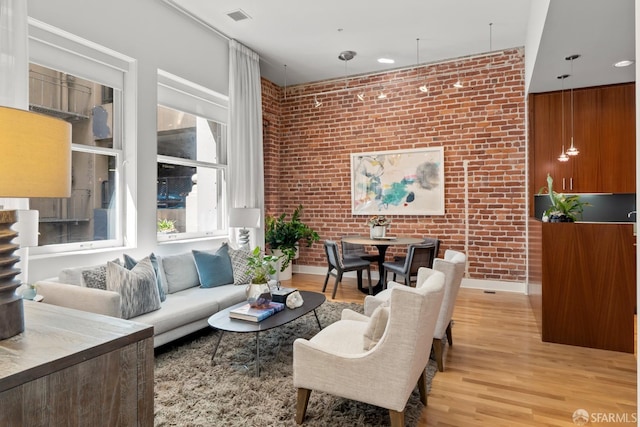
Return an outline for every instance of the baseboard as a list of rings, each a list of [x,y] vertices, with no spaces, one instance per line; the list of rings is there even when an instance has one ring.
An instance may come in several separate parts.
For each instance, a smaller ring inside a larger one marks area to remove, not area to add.
[[[467,278],[464,278],[460,287],[474,289],[479,289],[487,291],[513,292],[515,293],[526,294],[526,287],[525,283],[517,282],[511,282],[491,280]],[[327,267],[308,266],[300,265],[293,265],[293,272],[295,273],[321,275],[326,275]],[[372,271],[372,280],[378,280],[379,278],[377,271]],[[343,276],[356,278],[356,272],[350,272]]]

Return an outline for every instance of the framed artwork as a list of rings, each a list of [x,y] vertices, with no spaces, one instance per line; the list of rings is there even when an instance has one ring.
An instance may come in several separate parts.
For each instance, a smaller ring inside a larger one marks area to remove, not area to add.
[[[444,154],[443,146],[417,149],[351,154],[351,175],[352,215],[444,215]]]

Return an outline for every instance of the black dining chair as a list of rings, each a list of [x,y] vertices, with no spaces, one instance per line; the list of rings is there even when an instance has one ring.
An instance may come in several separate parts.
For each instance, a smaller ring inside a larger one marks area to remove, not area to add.
[[[379,258],[379,255],[370,253],[365,250],[365,245],[352,243],[347,242],[342,239],[352,237],[361,237],[359,236],[343,236],[341,239],[341,243],[342,253],[343,259],[362,259],[373,262],[377,262]]]
[[[370,267],[370,261],[364,260],[360,258],[341,258],[339,254],[338,246],[336,242],[331,240],[325,240],[324,246],[328,264],[328,270],[324,282],[322,292],[325,292],[327,285],[330,276],[335,276],[335,282],[332,294],[332,299],[335,299],[338,283],[342,282],[343,273],[356,270],[357,274],[358,288],[362,288],[362,274],[365,269],[368,274],[369,295],[373,295]]]
[[[437,258],[439,253],[439,249],[441,241],[438,238],[426,237],[422,240],[424,244],[434,244],[435,246],[435,253],[430,265],[426,266],[431,269],[433,266],[433,259]],[[406,257],[406,255],[404,256],[394,256],[394,261],[397,262],[404,262]]]
[[[413,281],[417,280],[417,275],[419,267],[431,267],[435,258],[436,250],[436,245],[432,243],[428,244],[417,244],[409,245],[406,258],[401,261],[391,261],[383,263],[384,273],[384,277],[383,288],[387,287],[389,273],[393,273],[393,279],[395,282],[397,276],[402,276],[404,279],[404,284],[410,286]]]

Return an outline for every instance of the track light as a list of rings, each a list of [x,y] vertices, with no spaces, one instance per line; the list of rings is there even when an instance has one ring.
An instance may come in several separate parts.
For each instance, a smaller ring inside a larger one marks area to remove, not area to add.
[[[377,98],[381,100],[384,99],[388,98],[387,97],[386,93],[385,93],[382,91],[381,91],[378,96]]]
[[[463,88],[463,86],[462,82],[458,79],[453,85],[454,88]]]
[[[357,95],[357,99],[361,101],[364,101],[364,95],[365,97],[364,93],[358,93]]]
[[[322,104],[322,102],[318,100],[316,96],[314,96],[314,106],[317,108],[321,106]]]

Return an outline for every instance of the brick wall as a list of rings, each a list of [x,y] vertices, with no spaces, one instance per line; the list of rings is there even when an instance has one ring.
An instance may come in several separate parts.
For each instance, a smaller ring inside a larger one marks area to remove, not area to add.
[[[391,234],[439,237],[442,241],[440,256],[448,248],[465,251],[465,206],[464,163],[468,170],[468,252],[470,278],[524,282],[525,276],[525,133],[524,58],[522,49],[513,49],[493,54],[415,68],[349,78],[347,87],[365,86],[361,89],[345,90],[345,80],[322,82],[286,88],[286,100],[283,89],[263,79],[266,213],[270,214],[291,213],[298,204],[304,205],[303,220],[316,230],[323,239],[337,239],[346,234],[367,234],[366,216],[351,214],[350,187],[350,154],[355,153],[443,146],[445,159],[445,216],[392,216]],[[298,265],[325,266],[325,257],[321,244],[302,249]],[[459,77],[465,85],[461,90],[451,87]],[[376,99],[381,87],[388,95],[387,100]],[[422,93],[417,87],[424,83],[428,83],[429,93]],[[405,251],[391,246],[388,256]],[[323,104],[318,109],[314,105],[314,94]],[[364,103],[355,96],[360,92],[366,93]]]

